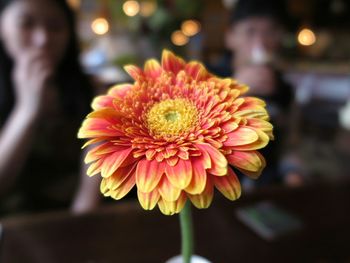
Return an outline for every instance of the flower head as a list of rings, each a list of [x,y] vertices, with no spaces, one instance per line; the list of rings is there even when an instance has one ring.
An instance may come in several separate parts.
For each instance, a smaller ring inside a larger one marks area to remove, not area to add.
[[[233,169],[237,169],[252,178],[257,178],[265,166],[265,160],[257,150],[265,147],[272,138],[272,125],[268,122],[269,118],[263,100],[251,97],[241,97],[249,88],[231,79],[221,79],[207,72],[204,66],[196,61],[187,63],[169,51],[163,51],[161,65],[155,59],[147,60],[143,70],[135,66],[125,66],[126,70],[135,81],[131,84],[123,84],[112,87],[106,95],[96,97],[92,104],[93,112],[88,115],[79,131],[78,137],[90,139],[85,145],[95,146],[86,154],[85,162],[89,164],[88,175],[93,176],[100,173],[102,177],[101,190],[104,195],[118,200],[122,198],[136,185],[139,202],[144,209],[151,210],[157,205],[163,213],[168,215],[179,213],[188,199],[198,208],[207,208],[211,203],[215,188],[231,201],[237,199],[241,193],[241,186]]]

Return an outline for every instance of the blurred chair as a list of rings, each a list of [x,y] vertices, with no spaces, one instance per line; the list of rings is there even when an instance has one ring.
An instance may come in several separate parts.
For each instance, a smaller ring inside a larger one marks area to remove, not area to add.
[[[350,78],[348,74],[331,74],[307,72],[291,72],[286,75],[286,77],[293,85],[295,87],[296,101],[302,109],[304,121],[318,126],[338,128],[338,111],[346,102],[350,97]]]
[[[297,120],[295,124],[298,137],[298,143],[294,153],[298,157],[302,164],[298,171],[303,170],[304,180],[308,182],[331,181],[336,181],[344,178],[349,178],[348,174],[350,151],[343,150],[342,143],[339,143],[340,140],[347,143],[348,139],[343,139],[345,133],[341,130],[341,126],[339,120],[339,113],[350,97],[350,75],[343,73],[331,73],[306,71],[304,72],[289,72],[286,76],[295,88],[296,100],[297,106],[296,110]]]

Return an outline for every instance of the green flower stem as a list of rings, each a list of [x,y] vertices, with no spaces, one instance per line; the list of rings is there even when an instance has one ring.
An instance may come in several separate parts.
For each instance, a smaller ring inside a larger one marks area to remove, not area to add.
[[[181,229],[182,245],[182,252],[183,262],[186,263],[190,263],[193,251],[193,228],[192,223],[191,206],[191,202],[187,201],[184,207],[180,213],[180,225]]]

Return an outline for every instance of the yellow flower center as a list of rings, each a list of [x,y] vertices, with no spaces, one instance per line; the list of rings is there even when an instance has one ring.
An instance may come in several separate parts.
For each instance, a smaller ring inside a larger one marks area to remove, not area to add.
[[[185,99],[168,99],[157,103],[153,105],[146,115],[147,123],[149,129],[152,135],[165,136],[165,137],[170,136],[179,135],[190,130],[196,123],[198,118],[198,113],[196,107],[189,101]]]

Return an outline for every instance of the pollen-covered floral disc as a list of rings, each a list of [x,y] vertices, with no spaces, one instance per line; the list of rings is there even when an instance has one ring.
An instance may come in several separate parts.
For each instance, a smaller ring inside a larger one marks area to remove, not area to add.
[[[124,197],[133,187],[137,187],[139,202],[144,209],[151,210],[157,205],[164,214],[171,215],[180,212],[188,199],[198,208],[206,208],[211,204],[215,188],[231,201],[237,199],[241,193],[241,187],[234,170],[236,169],[254,179],[260,175],[265,165],[265,160],[258,150],[266,146],[273,137],[271,124],[263,101],[257,98],[241,96],[249,89],[232,78],[221,79],[207,72],[204,66],[198,62],[186,62],[165,49],[160,63],[153,59],[147,61],[143,69],[133,66],[126,66],[125,69],[135,81],[131,84],[123,84],[112,87],[106,95],[96,97],[92,104],[93,112],[86,117],[77,137],[88,139],[87,145],[91,148],[86,156],[85,161],[89,166],[88,175],[93,176],[98,174],[102,175],[101,192],[105,195],[118,200]]]

